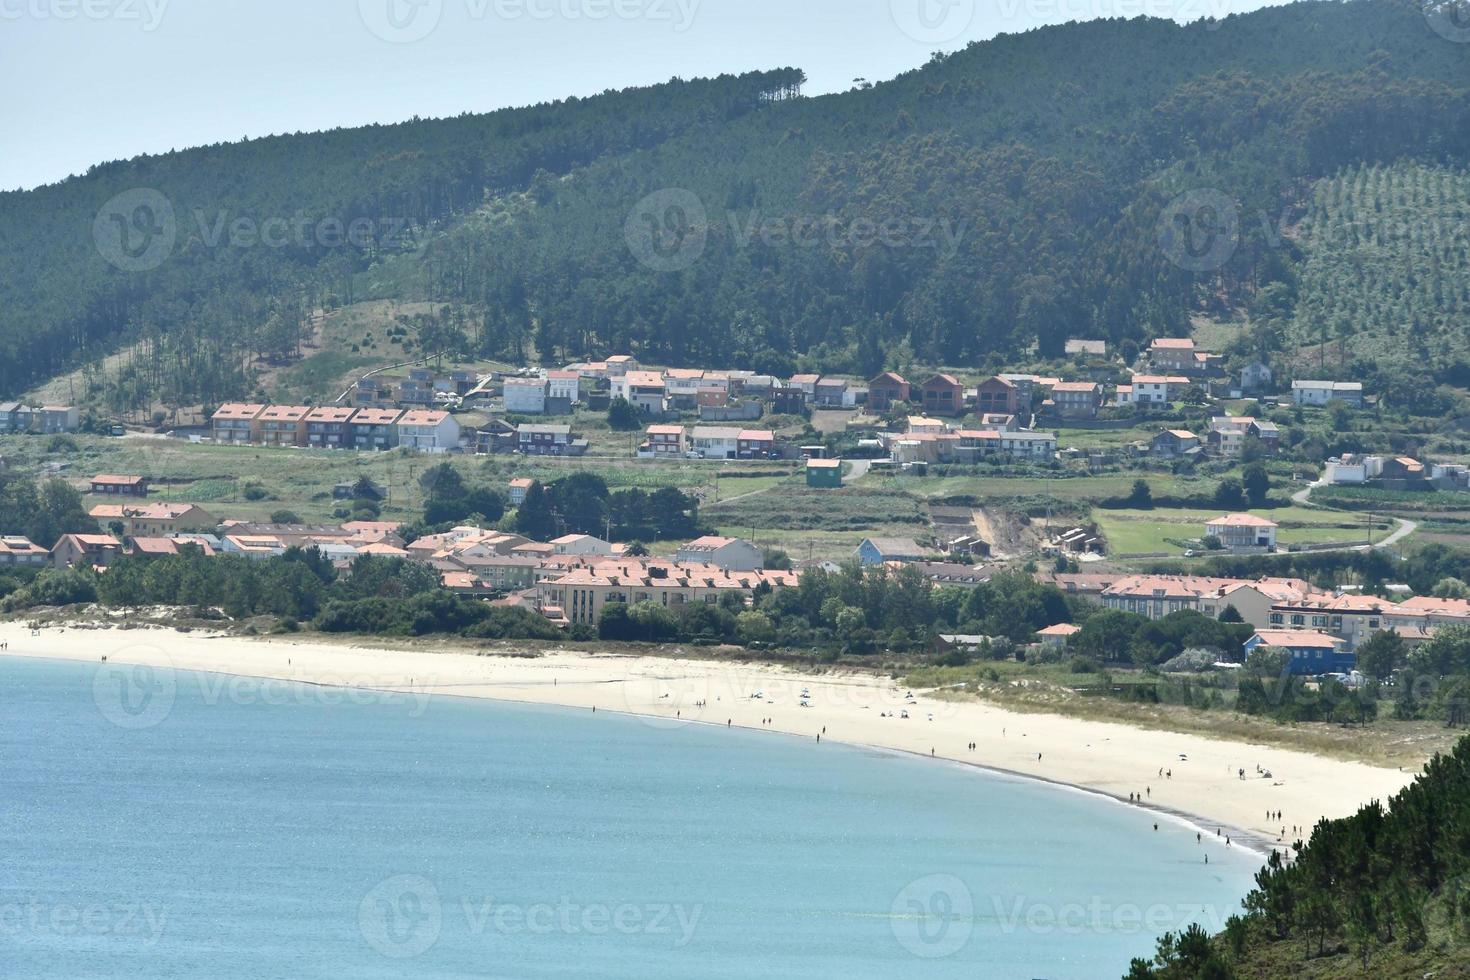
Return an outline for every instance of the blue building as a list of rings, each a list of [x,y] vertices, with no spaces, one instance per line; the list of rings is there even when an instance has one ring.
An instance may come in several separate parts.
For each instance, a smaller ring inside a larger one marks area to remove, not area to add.
[[[1317,676],[1326,674],[1349,673],[1356,668],[1356,655],[1346,651],[1346,641],[1321,632],[1291,630],[1260,630],[1243,645],[1246,656],[1259,647],[1267,646],[1285,649],[1291,654],[1287,669],[1293,676]]]

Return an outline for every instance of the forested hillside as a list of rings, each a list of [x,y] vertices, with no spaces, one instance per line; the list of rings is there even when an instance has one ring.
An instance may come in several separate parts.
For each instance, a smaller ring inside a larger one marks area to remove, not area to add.
[[[449,302],[456,312],[443,342],[485,356],[569,357],[630,349],[656,361],[744,364],[784,373],[801,359],[825,369],[869,372],[894,359],[996,365],[1033,345],[1050,355],[1071,335],[1137,340],[1184,329],[1190,314],[1261,313],[1251,342],[1265,347],[1357,314],[1343,304],[1380,305],[1380,278],[1325,308],[1326,274],[1300,275],[1309,253],[1291,230],[1308,211],[1335,222],[1315,182],[1364,174],[1458,174],[1470,161],[1470,60],[1408,0],[1300,3],[1209,23],[1110,20],[1043,29],[970,46],[891,81],[821,98],[799,98],[799,69],[694,81],[479,116],[249,141],[106,165],[57,186],[0,196],[0,257],[10,274],[0,286],[0,393],[13,394],[62,369],[96,362],[117,345],[146,338],[146,356],[129,362],[125,401],[165,393],[174,403],[212,402],[245,391],[252,356],[290,357],[311,310],[378,297]],[[271,246],[228,230],[242,216],[258,229],[271,219],[302,220],[308,232]],[[1199,253],[1200,224],[1219,200],[1237,213],[1226,248]],[[341,236],[354,219],[369,233]]]
[[[1467,737],[1450,754],[1433,758],[1419,779],[1386,804],[1374,801],[1349,818],[1321,822],[1290,863],[1275,855],[1256,877],[1257,888],[1245,899],[1246,915],[1230,919],[1223,934],[1213,940],[1197,926],[1163,940],[1153,961],[1135,960],[1126,980],[1185,980],[1247,978],[1425,977],[1458,978],[1470,975],[1470,741]]]

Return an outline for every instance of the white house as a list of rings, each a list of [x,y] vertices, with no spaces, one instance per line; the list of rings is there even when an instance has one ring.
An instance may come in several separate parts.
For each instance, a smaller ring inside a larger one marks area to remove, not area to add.
[[[1383,468],[1383,458],[1378,456],[1367,456],[1356,454],[1346,454],[1341,457],[1327,460],[1323,480],[1327,485],[1362,485],[1381,476]]]
[[[1134,375],[1130,385],[1119,386],[1117,390],[1117,404],[1122,405],[1136,404],[1141,405],[1163,405],[1171,402],[1191,383],[1187,377],[1176,376]]]
[[[1361,407],[1363,403],[1363,387],[1361,383],[1307,380],[1293,382],[1293,398],[1296,405],[1303,406],[1324,406],[1333,401],[1342,401],[1354,407]]]
[[[459,447],[461,435],[459,423],[445,411],[412,410],[405,413],[398,421],[399,446],[432,454],[441,454]]]
[[[741,429],[729,427],[693,427],[691,438],[693,449],[707,459],[736,459],[738,454]]]
[[[538,415],[545,413],[548,390],[548,381],[543,378],[510,378],[504,382],[504,398],[505,412],[509,414]]]
[[[614,546],[609,542],[591,535],[579,534],[570,534],[548,542],[553,546],[555,555],[612,557],[615,551]]]
[[[1260,549],[1271,550],[1276,549],[1278,525],[1268,519],[1249,514],[1230,514],[1212,520],[1206,524],[1206,535],[1217,538],[1228,551],[1239,551]]]
[[[1001,451],[1015,457],[1045,460],[1056,456],[1058,442],[1056,434],[1030,431],[1000,432]]]
[[[760,549],[750,542],[742,539],[713,536],[707,536],[688,543],[680,547],[676,555],[676,561],[682,564],[700,564],[711,565],[725,571],[758,571],[764,567],[764,557]]]
[[[581,375],[575,371],[550,371],[547,376],[547,390],[546,397],[551,400],[565,399],[573,405],[578,405],[582,401],[580,387]]]
[[[665,411],[667,402],[667,386],[661,374],[654,372],[633,370],[620,377],[612,378],[610,394],[614,400],[621,398],[631,403],[643,413],[658,415]]]

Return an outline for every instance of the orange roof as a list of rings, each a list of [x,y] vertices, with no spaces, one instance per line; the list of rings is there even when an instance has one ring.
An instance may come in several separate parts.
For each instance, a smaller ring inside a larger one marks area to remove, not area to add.
[[[439,425],[449,417],[448,413],[442,411],[422,410],[406,411],[397,423],[401,426],[427,426],[431,427]]]
[[[1343,644],[1343,641],[1324,633],[1310,631],[1290,630],[1260,630],[1255,635],[1260,637],[1266,645],[1291,648],[1310,647],[1329,649],[1334,649]]]
[[[842,464],[841,460],[813,459],[807,461],[807,469],[836,469],[840,468]]]
[[[1265,518],[1249,514],[1230,514],[1208,521],[1207,526],[1276,528],[1280,525]]]
[[[142,476],[127,476],[104,474],[92,477],[90,482],[94,484],[107,484],[135,486],[145,482],[147,478]]]
[[[319,422],[340,423],[350,420],[356,410],[350,408],[331,406],[314,408],[306,417],[308,422]]]
[[[358,411],[351,421],[358,425],[390,425],[396,422],[402,413],[397,409],[365,408]]]
[[[1193,350],[1196,345],[1192,339],[1182,338],[1160,338],[1154,340],[1151,345],[1151,349]]]
[[[1037,636],[1050,637],[1066,637],[1074,635],[1081,632],[1081,628],[1073,624],[1064,623],[1051,626],[1037,631]]]
[[[219,421],[228,421],[251,420],[257,417],[267,407],[262,404],[248,404],[233,403],[220,406],[212,416],[212,420]]]
[[[267,407],[258,417],[260,421],[274,421],[301,422],[312,410],[307,406],[272,405]]]

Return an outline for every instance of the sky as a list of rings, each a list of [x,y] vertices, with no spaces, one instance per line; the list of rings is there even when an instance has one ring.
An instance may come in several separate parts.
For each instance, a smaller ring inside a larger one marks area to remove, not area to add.
[[[242,138],[482,111],[689,77],[781,67],[804,68],[810,96],[850,88],[855,77],[877,82],[923,64],[934,52],[1047,24],[1114,16],[1159,16],[1184,22],[1245,12],[1279,0],[0,0],[0,189],[28,188],[57,181],[101,162]]]

